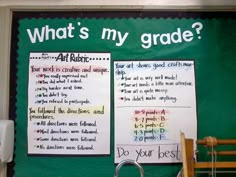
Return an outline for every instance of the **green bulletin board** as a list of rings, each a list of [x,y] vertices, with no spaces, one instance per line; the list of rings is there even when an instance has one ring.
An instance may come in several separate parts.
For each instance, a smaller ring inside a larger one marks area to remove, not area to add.
[[[114,114],[112,111],[114,106],[113,97],[113,75],[111,71],[111,136],[110,155],[100,156],[27,156],[27,111],[29,56],[29,52],[59,52],[63,51],[72,52],[76,51],[91,52],[111,52],[111,63],[117,60],[194,60],[195,64],[197,104],[198,138],[202,138],[209,135],[221,138],[236,138],[235,127],[236,105],[235,101],[236,97],[235,91],[236,87],[235,81],[236,71],[235,67],[236,63],[235,55],[236,47],[236,20],[232,18],[163,18],[156,17],[147,18],[82,18],[23,18],[19,20],[18,35],[17,65],[16,124],[16,131],[14,177],[85,177],[95,176],[100,177],[112,177],[115,171],[114,156]],[[181,164],[151,164],[143,166],[146,177],[172,177],[176,176],[181,167]],[[134,167],[128,166],[121,170],[120,176],[139,176],[138,170]],[[55,30],[55,36],[50,33],[46,34],[48,29]],[[103,31],[108,29],[113,31],[109,34]],[[197,12],[195,16],[199,16]],[[112,63],[111,70],[113,69]]]

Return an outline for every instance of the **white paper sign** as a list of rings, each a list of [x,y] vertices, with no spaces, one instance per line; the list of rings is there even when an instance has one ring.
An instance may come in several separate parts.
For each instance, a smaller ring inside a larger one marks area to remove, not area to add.
[[[77,155],[110,154],[110,53],[91,53],[69,52],[59,52],[55,53],[30,53],[29,60],[28,102],[28,154],[47,154],[70,155]]]
[[[175,163],[181,161],[180,136],[180,131],[182,131],[189,137],[196,139],[197,135],[196,99],[195,88],[195,82],[194,61],[115,61],[114,66],[115,110],[115,163],[119,163],[121,160],[128,159],[136,160],[141,163]]]

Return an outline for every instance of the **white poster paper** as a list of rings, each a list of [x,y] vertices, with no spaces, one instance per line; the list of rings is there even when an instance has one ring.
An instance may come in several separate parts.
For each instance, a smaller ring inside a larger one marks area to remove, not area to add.
[[[196,97],[195,88],[195,80],[194,61],[115,61],[114,65],[115,113],[115,163],[119,163],[121,160],[128,159],[136,160],[141,163],[176,163],[181,161],[180,136],[180,131],[184,132],[187,137],[196,139],[197,135]]]
[[[58,52],[56,53],[30,53],[29,60],[28,102],[28,154],[79,155],[89,155],[110,154],[110,53],[92,53],[70,52]]]

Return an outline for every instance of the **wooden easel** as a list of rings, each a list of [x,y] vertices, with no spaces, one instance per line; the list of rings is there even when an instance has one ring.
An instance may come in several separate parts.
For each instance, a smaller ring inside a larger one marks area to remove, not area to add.
[[[183,177],[194,177],[195,173],[195,170],[200,169],[211,169],[213,166],[215,169],[220,168],[236,168],[236,161],[227,161],[221,162],[223,161],[207,162],[197,162],[194,157],[194,140],[192,139],[185,138],[185,134],[181,132],[180,136],[181,140],[182,157],[183,163]],[[207,147],[214,147],[218,145],[236,145],[236,140],[217,140],[216,138],[212,137],[207,137],[202,140],[197,140],[196,144],[199,145],[203,145]],[[213,155],[211,154],[214,153],[214,155],[236,155],[236,151],[222,151],[214,152],[216,151],[212,152],[209,152],[209,155]]]

